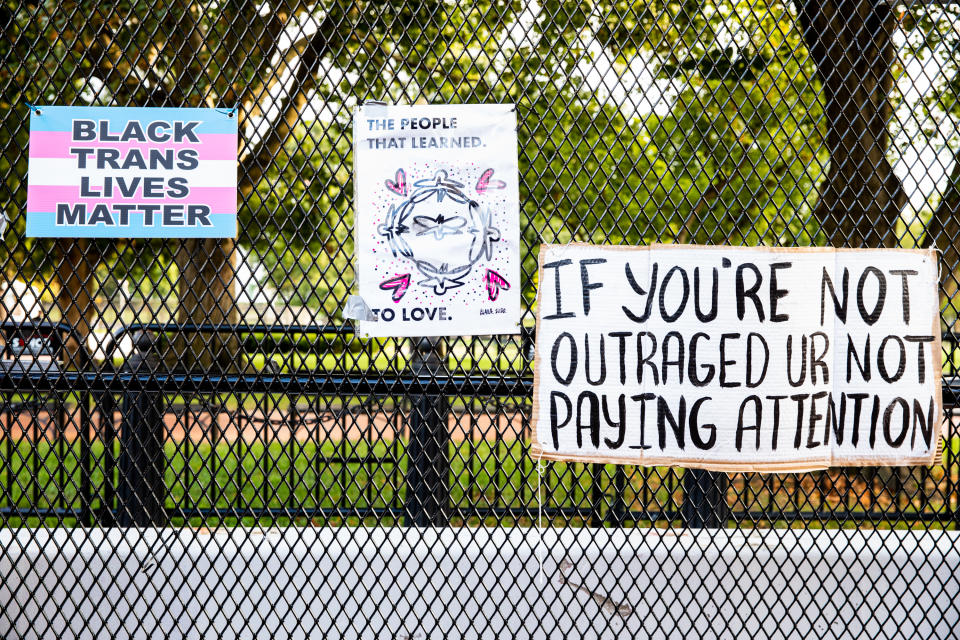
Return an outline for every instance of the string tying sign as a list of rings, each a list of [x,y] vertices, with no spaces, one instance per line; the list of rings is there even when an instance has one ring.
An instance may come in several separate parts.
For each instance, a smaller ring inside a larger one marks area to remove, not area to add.
[[[613,247],[576,244],[541,247],[540,258],[533,449],[547,458],[633,464],[695,467],[718,470],[801,471],[839,465],[926,465],[933,464],[942,430],[940,335],[936,251],[737,248],[688,246]]]

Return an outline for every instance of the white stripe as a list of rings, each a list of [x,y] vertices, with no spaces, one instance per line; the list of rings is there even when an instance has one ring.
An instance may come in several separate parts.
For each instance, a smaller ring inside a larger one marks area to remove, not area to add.
[[[137,177],[157,177],[170,178],[179,176],[186,177],[191,187],[229,187],[236,188],[238,168],[235,160],[216,160],[200,161],[196,169],[187,171],[176,169],[171,170],[115,169],[78,169],[76,158],[34,158],[29,161],[28,183],[32,185],[79,186],[82,176],[88,176],[94,185],[101,185],[105,176],[122,177],[126,180]]]

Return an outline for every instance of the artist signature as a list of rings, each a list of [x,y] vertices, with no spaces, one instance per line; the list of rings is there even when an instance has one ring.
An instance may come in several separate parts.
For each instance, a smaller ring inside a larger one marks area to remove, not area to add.
[[[558,580],[559,584],[569,586],[575,590],[586,594],[593,598],[593,599],[603,611],[609,615],[618,615],[622,618],[625,619],[632,615],[634,611],[633,607],[623,602],[618,603],[602,593],[596,590],[591,590],[583,584],[575,582],[566,575],[575,567],[566,557],[559,565],[559,572]]]
[[[479,311],[479,315],[482,316],[496,314],[506,314],[506,308],[489,308],[487,309],[482,309]]]

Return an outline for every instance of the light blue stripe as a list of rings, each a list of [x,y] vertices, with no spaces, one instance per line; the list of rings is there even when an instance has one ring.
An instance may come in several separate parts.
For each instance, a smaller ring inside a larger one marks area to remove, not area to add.
[[[88,107],[38,106],[41,116],[31,109],[30,131],[71,131],[73,119],[109,120],[111,133],[120,133],[129,121],[138,120],[145,124],[151,121],[198,121],[202,123],[193,130],[196,134],[218,134],[237,133],[237,117],[228,117],[226,109],[220,111],[210,108],[165,108],[143,107]]]
[[[234,238],[237,234],[237,218],[235,214],[211,214],[212,227],[176,227],[144,226],[142,213],[131,213],[129,226],[116,226],[108,227],[102,223],[92,226],[81,225],[59,226],[55,224],[56,214],[45,212],[27,212],[26,237],[100,238]]]

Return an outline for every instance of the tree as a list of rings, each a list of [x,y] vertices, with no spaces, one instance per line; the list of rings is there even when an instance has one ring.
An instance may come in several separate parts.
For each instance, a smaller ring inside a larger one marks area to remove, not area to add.
[[[809,78],[816,70],[803,52],[803,39],[823,53],[813,55],[836,103],[847,89],[830,55],[863,34],[829,24],[815,37],[814,27],[830,13],[826,4],[804,9],[809,28],[801,34],[787,5],[780,2],[715,1],[707,4],[606,0],[590,4],[555,0],[534,4],[486,0],[472,4],[332,1],[309,6],[301,2],[123,2],[85,14],[50,0],[17,14],[15,35],[5,40],[13,53],[3,94],[11,105],[25,97],[78,103],[237,106],[242,135],[239,203],[243,242],[274,270],[270,277],[284,296],[316,305],[318,321],[336,316],[352,283],[350,124],[352,106],[371,97],[396,102],[517,102],[520,113],[520,155],[527,296],[532,299],[536,246],[541,241],[587,240],[621,242],[677,241],[767,243],[822,242],[808,223],[825,154],[820,145],[822,110]],[[125,269],[154,255],[175,266],[179,321],[235,321],[238,316],[231,285],[236,273],[234,241],[33,244],[38,270],[60,270],[64,302],[94,297],[104,268]],[[877,190],[878,175],[845,158],[840,117],[827,123],[831,163],[816,212],[827,240],[840,243],[842,234],[828,224],[854,195],[866,211],[869,205],[851,179]],[[176,359],[207,366],[232,362],[233,343],[196,337],[175,346]],[[26,130],[18,125],[3,150],[16,170],[8,173],[7,200],[22,203]],[[875,156],[887,141],[876,126],[885,110],[881,100],[874,114],[862,112],[859,144]],[[659,96],[668,108],[643,107],[651,82],[667,82]],[[878,35],[861,55],[886,64],[885,46]],[[882,72],[868,96],[878,98],[890,81]],[[88,263],[85,279],[71,254]],[[876,224],[861,231],[888,237]]]
[[[925,56],[935,56],[938,61],[939,78],[931,79],[931,90],[917,106],[925,122],[933,126],[921,127],[917,134],[925,138],[937,149],[952,149],[952,166],[941,189],[931,195],[932,212],[923,229],[922,246],[938,248],[941,252],[941,287],[944,321],[949,326],[954,325],[960,314],[956,298],[960,285],[960,193],[960,62],[955,54],[960,44],[960,6],[952,4],[927,8],[923,11],[915,11],[905,16],[904,25],[918,36],[906,42],[911,54],[921,59]]]
[[[78,7],[67,13],[59,2],[28,3],[13,19],[17,28],[6,32],[4,70],[6,103],[15,104],[21,100],[157,106],[237,106],[241,133],[250,130],[251,121],[263,129],[255,142],[243,140],[239,190],[241,202],[249,196],[290,129],[315,82],[319,61],[336,33],[331,12],[308,39],[299,20],[309,10],[305,2],[282,2],[265,8],[263,4],[236,0],[222,3],[123,2],[110,5],[93,5],[89,15]],[[173,256],[179,273],[180,322],[234,322],[238,318],[232,296],[234,240],[192,239],[179,242]],[[99,282],[93,275],[108,253],[125,244],[63,240],[46,244],[55,250],[55,269],[60,286],[57,298],[63,315],[84,336],[88,334],[98,309],[91,302]],[[198,336],[175,351],[177,359],[190,365],[226,364],[233,360],[229,341]],[[278,118],[257,118],[259,103],[280,80],[286,70],[295,76]],[[4,144],[4,151],[22,155],[9,163],[23,165],[23,129],[16,129],[16,145]],[[299,24],[300,39],[284,48],[284,30]],[[22,183],[8,194],[10,200],[23,202]]]
[[[893,81],[894,46],[891,37],[898,24],[892,4],[870,0],[796,0],[805,43],[814,59],[823,90],[830,168],[821,186],[815,216],[833,245],[896,246],[898,242],[895,230],[906,201],[904,190],[887,157],[890,140],[888,125],[892,112],[890,97]]]

